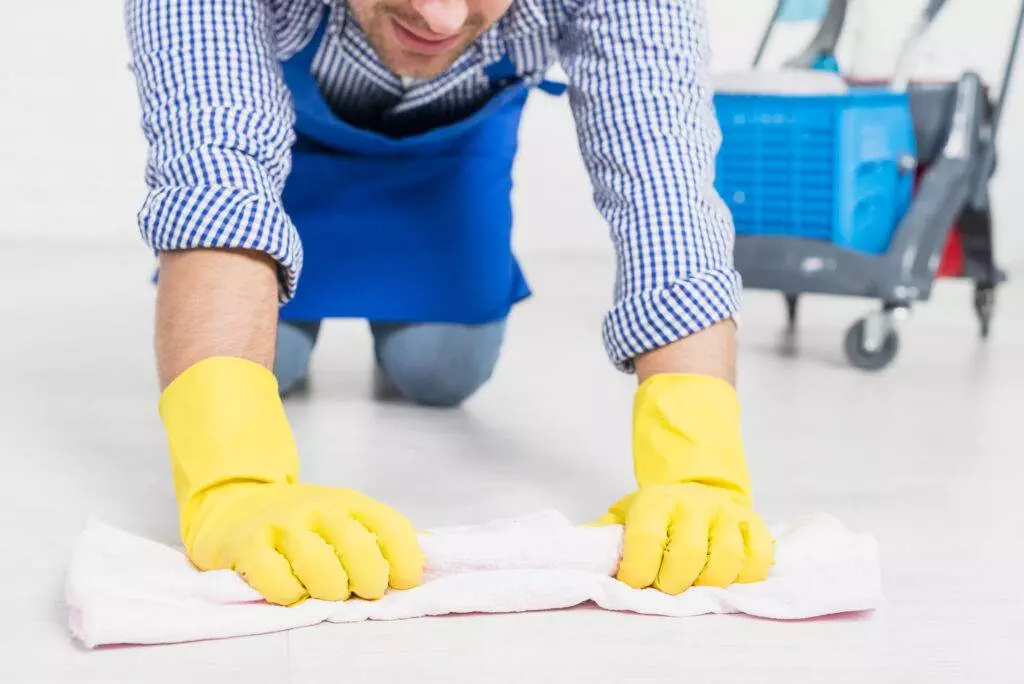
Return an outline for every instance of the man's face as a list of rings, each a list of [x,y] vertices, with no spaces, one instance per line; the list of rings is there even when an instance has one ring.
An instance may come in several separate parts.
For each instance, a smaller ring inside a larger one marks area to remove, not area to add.
[[[349,4],[355,19],[386,66],[398,75],[424,79],[435,77],[451,66],[461,53],[508,10],[514,0],[350,0]]]

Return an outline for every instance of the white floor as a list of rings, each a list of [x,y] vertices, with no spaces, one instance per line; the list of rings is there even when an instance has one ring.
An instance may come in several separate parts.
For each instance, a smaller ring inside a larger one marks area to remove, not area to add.
[[[1003,289],[992,341],[978,343],[968,289],[949,283],[905,325],[901,358],[886,372],[871,376],[845,367],[840,344],[844,328],[871,304],[818,298],[806,301],[797,355],[779,352],[782,306],[776,295],[748,295],[741,359],[749,456],[760,510],[772,522],[821,509],[880,539],[889,607],[873,615],[786,624],[734,616],[677,620],[610,614],[586,608],[557,613],[316,627],[291,633],[184,646],[82,650],[66,634],[62,580],[73,538],[89,514],[170,544],[175,538],[175,520],[151,359],[152,290],[146,284],[150,263],[142,249],[67,251],[0,244],[0,364],[0,529],[4,531],[0,584],[5,619],[0,632],[0,682],[391,682],[702,681],[725,682],[1024,682],[1024,631],[1021,409],[1024,381],[1024,283]],[[632,380],[609,369],[599,344],[598,324],[610,287],[606,265],[589,259],[528,259],[526,266],[539,296],[516,311],[495,380],[461,412],[439,412],[370,402],[369,340],[361,324],[329,325],[316,360],[313,395],[288,405],[309,479],[360,488],[399,507],[422,526],[468,522],[555,507],[580,520],[593,515],[630,486],[628,423]],[[557,266],[567,266],[573,277],[562,281]]]

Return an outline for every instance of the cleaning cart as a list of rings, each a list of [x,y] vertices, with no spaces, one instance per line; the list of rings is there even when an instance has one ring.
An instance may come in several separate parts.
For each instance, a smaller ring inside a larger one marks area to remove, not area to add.
[[[931,0],[910,34],[891,82],[882,84],[844,82],[842,92],[801,95],[719,91],[714,100],[724,138],[717,162],[716,187],[733,214],[737,233],[735,260],[747,288],[778,291],[786,298],[789,332],[795,331],[800,295],[811,293],[864,297],[880,300],[880,310],[854,323],[845,336],[845,351],[851,365],[872,371],[888,366],[899,353],[898,324],[915,303],[929,300],[935,279],[943,274],[970,278],[975,286],[975,308],[982,338],[989,336],[997,286],[1006,278],[994,261],[989,183],[995,169],[997,136],[1019,47],[1024,8],[1022,3],[999,94],[993,98],[979,76],[971,71],[950,83],[911,83],[909,77],[915,47],[947,0]],[[816,35],[807,48],[786,63],[790,69],[837,70],[834,55],[847,11],[847,0],[832,0]],[[779,0],[757,53],[756,67],[787,0]]]

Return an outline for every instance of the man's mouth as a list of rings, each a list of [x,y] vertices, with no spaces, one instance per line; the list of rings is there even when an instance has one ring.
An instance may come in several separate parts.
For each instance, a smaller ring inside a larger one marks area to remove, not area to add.
[[[395,17],[390,17],[391,23],[398,41],[407,52],[424,56],[434,56],[442,54],[456,46],[460,38],[460,34],[444,37],[430,36],[410,27]]]

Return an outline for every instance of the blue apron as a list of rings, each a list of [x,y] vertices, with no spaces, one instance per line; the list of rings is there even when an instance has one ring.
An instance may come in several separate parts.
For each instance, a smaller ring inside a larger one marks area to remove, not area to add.
[[[519,124],[530,86],[515,76],[515,69],[508,56],[486,68],[495,92],[485,106],[464,120],[420,134],[397,138],[355,127],[341,120],[327,105],[311,73],[311,64],[328,26],[327,12],[310,44],[282,64],[284,79],[294,98],[297,139],[292,151],[292,168],[283,192],[284,206],[303,242],[304,265],[296,296],[280,310],[284,320],[311,320],[358,317],[383,322],[438,322],[480,324],[505,318],[513,305],[531,293],[511,249],[512,208],[510,198]]]

